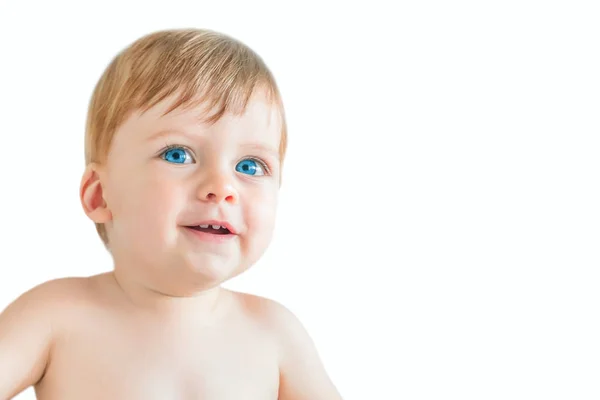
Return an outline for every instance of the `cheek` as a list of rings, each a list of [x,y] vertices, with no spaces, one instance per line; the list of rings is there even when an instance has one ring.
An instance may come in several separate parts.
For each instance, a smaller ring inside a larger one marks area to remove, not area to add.
[[[269,241],[271,237],[274,226],[278,199],[276,190],[264,190],[253,194],[245,208],[245,219],[251,234],[256,236],[252,241]]]
[[[121,223],[123,228],[139,237],[150,238],[152,232],[155,237],[157,232],[163,231],[169,224],[173,226],[177,211],[181,208],[181,203],[183,198],[182,185],[177,185],[173,179],[165,179],[158,174],[150,174],[146,176],[123,176],[115,193],[119,193],[113,213],[114,224]]]

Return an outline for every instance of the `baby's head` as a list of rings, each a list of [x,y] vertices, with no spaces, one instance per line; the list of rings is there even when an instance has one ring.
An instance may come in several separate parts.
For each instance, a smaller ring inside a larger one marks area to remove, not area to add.
[[[97,231],[122,273],[162,293],[181,296],[212,287],[243,272],[264,253],[272,237],[283,160],[286,147],[286,122],[280,94],[272,74],[259,56],[238,40],[213,31],[188,29],[156,32],[139,39],[121,52],[109,65],[97,84],[89,106],[85,145],[86,170],[82,179],[80,194],[85,213],[95,222]]]

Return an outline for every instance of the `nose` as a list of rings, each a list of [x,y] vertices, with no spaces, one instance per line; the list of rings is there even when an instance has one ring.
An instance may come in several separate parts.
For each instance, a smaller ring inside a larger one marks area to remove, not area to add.
[[[235,204],[238,202],[238,194],[232,182],[233,179],[225,173],[219,171],[215,171],[202,182],[198,189],[198,198],[203,201],[216,203],[225,202]]]

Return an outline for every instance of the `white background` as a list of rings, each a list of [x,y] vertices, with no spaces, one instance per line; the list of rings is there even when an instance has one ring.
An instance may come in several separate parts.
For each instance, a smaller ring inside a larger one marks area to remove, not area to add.
[[[112,57],[132,41],[149,32],[163,28],[200,27],[222,31],[244,41],[264,58],[278,80],[286,104],[290,137],[275,239],[264,258],[252,269],[225,286],[277,299],[295,312],[313,337],[328,371],[345,399],[598,399],[600,395],[600,254],[599,133],[600,117],[600,15],[590,2],[564,1],[374,2],[353,5],[322,2],[233,3],[169,0],[150,5],[146,2],[0,2],[0,310],[30,287],[52,278],[91,275],[111,269],[110,260],[78,200],[79,179],[83,170],[83,132],[87,104],[96,81]],[[32,389],[18,396],[18,400],[34,399]]]

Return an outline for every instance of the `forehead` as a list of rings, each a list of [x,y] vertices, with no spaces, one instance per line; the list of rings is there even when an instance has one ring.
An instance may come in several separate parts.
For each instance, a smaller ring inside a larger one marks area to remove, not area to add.
[[[176,95],[170,96],[145,112],[138,111],[133,113],[125,122],[120,130],[127,131],[124,140],[137,142],[149,140],[155,135],[167,134],[172,131],[194,135],[203,136],[209,134],[216,139],[235,139],[246,142],[266,142],[277,148],[281,139],[282,120],[278,107],[274,104],[261,92],[253,94],[242,114],[237,114],[227,111],[215,123],[209,123],[206,118],[213,115],[216,109],[208,109],[207,103],[191,106],[181,107],[166,113],[177,99]]]

